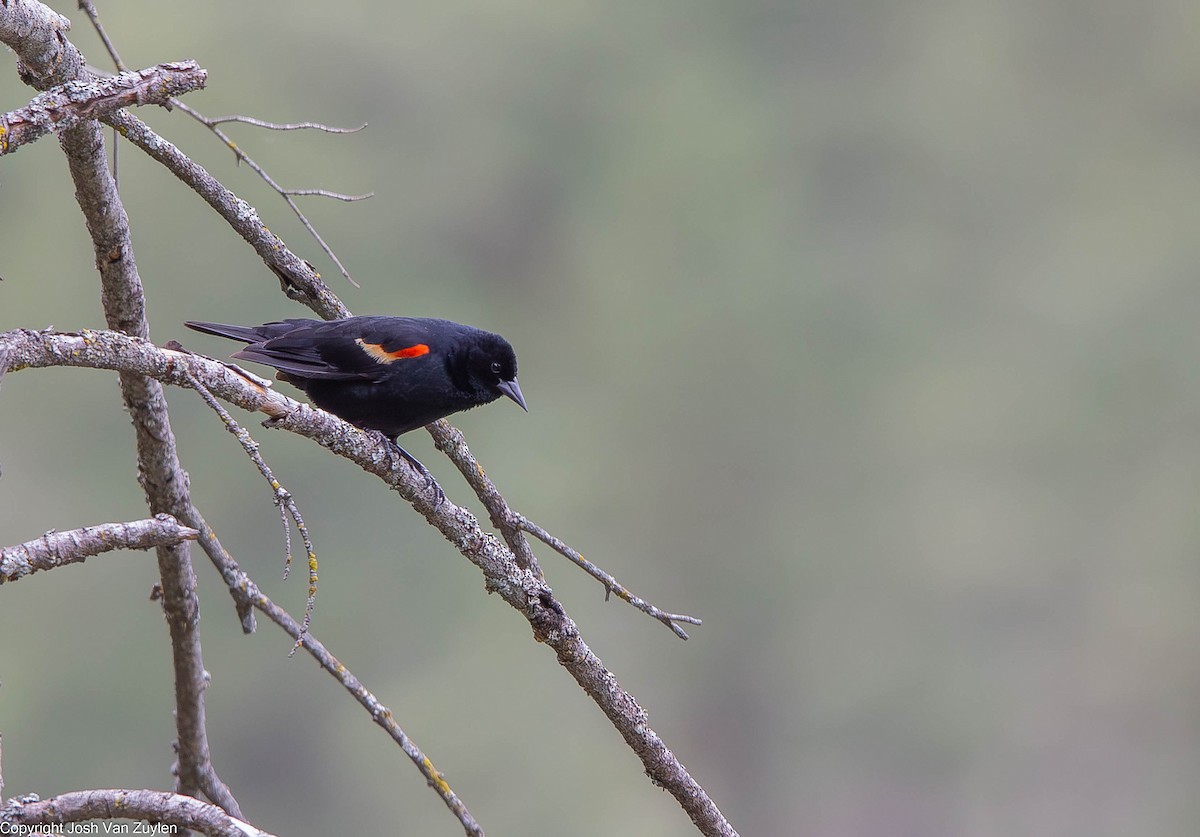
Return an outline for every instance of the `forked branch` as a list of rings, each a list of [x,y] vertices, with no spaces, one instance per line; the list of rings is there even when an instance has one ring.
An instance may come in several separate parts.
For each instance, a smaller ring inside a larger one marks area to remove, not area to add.
[[[189,386],[188,375],[193,376],[218,398],[246,409],[263,412],[274,419],[270,426],[306,436],[378,477],[392,487],[435,527],[459,552],[483,572],[486,589],[496,593],[528,621],[536,638],[553,649],[559,662],[606,715],[641,761],[650,779],[670,792],[705,835],[735,835],[736,831],[649,724],[646,713],[584,642],[575,624],[547,586],[532,573],[519,567],[512,552],[481,528],[471,513],[447,500],[438,505],[423,478],[403,460],[392,456],[389,445],[373,433],[366,433],[325,412],[298,403],[247,378],[218,361],[158,348],[151,343],[111,332],[62,333],[15,331],[0,334],[0,359],[13,371],[23,368],[61,365],[134,371],[175,386]]]

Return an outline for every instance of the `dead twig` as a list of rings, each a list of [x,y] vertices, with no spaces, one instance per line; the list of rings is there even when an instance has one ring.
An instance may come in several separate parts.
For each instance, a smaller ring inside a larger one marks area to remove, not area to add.
[[[614,593],[622,600],[663,623],[679,637],[685,640],[689,638],[685,630],[677,623],[682,622],[695,625],[703,624],[701,619],[689,615],[665,612],[634,594],[618,582],[613,576],[586,559],[583,555],[524,516],[515,512],[511,512],[511,519],[516,526],[529,533],[565,557],[604,585],[607,599],[609,595]]]
[[[462,433],[443,419],[427,427],[436,445],[455,465],[487,509],[493,526],[499,531],[514,554],[519,565],[528,568],[541,579],[542,572],[523,534],[527,532],[542,541],[605,585],[606,597],[614,593],[622,600],[663,623],[682,639],[688,639],[688,633],[677,623],[702,624],[701,619],[683,614],[668,613],[632,593],[608,573],[583,557],[579,552],[512,509],[468,448]]]
[[[316,196],[325,197],[346,202],[354,202],[364,200],[374,196],[374,192],[371,192],[358,195],[349,195],[322,189],[289,189],[283,191],[283,194],[293,196]]]
[[[329,245],[325,241],[292,198],[288,191],[282,187],[252,158],[247,154],[211,120],[198,111],[179,101],[173,101],[172,105],[207,127],[233,152],[237,160],[246,164],[265,182],[281,196],[309,233],[337,267],[344,278],[357,288],[361,287],[348,271]]]
[[[242,447],[274,491],[274,503],[280,510],[286,549],[284,577],[286,579],[293,559],[290,528],[288,521],[289,516],[296,526],[306,550],[309,585],[305,611],[300,633],[290,654],[294,655],[311,624],[317,590],[318,576],[317,556],[306,526],[291,493],[281,485],[259,452],[259,445],[244,428],[239,425],[204,385],[188,372],[186,378],[189,384],[221,419],[227,430],[237,438]]]
[[[117,51],[114,42],[110,39],[99,18],[98,12],[92,0],[78,0],[78,5],[88,16],[102,42],[113,61],[114,65],[119,72],[124,72],[126,68]]]
[[[367,123],[351,128],[331,126],[321,123],[308,121],[296,123],[277,123],[241,115],[228,115],[223,117],[209,118],[208,122],[213,125],[219,125],[233,122],[247,124],[269,130],[282,131],[305,130],[309,129],[334,134],[350,134],[359,132],[368,127]]]

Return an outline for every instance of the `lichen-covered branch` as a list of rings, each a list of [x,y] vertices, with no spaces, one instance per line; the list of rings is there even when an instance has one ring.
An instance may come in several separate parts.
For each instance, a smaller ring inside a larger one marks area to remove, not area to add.
[[[51,531],[34,540],[8,547],[0,547],[0,584],[17,580],[32,573],[74,563],[82,563],[86,558],[105,552],[117,550],[142,550],[162,546],[171,546],[186,540],[196,540],[199,534],[197,530],[182,525],[169,515],[161,514],[151,518],[127,522],[103,524],[60,532]]]
[[[186,542],[156,548],[163,593],[162,605],[170,633],[175,684],[177,747],[177,791],[193,796],[201,791],[234,815],[241,812],[225,784],[214,780],[205,721],[204,694],[207,684],[199,633],[199,608],[195,576]],[[105,159],[102,132],[98,123],[90,120],[62,133],[60,139],[76,189],[76,196],[90,234],[101,279],[101,298],[108,327],[139,337],[149,336],[144,294],[129,235],[128,219]],[[161,383],[134,372],[120,372],[121,395],[134,425],[139,480],[152,513],[168,513],[187,523],[198,516],[190,498],[186,476],[180,464]]]
[[[62,365],[132,371],[184,388],[192,375],[217,397],[246,409],[263,412],[273,419],[269,425],[308,437],[374,475],[396,490],[484,575],[486,589],[497,594],[529,622],[536,638],[553,649],[559,662],[606,715],[641,761],[650,778],[674,796],[702,833],[709,835],[735,835],[736,831],[649,724],[647,714],[584,642],[575,624],[542,580],[518,565],[512,552],[496,537],[482,530],[472,513],[447,500],[437,505],[423,478],[403,460],[393,457],[387,444],[329,414],[298,403],[242,375],[228,365],[207,358],[161,349],[145,341],[110,332],[71,334],[25,331],[0,333],[0,359],[11,372],[22,368]]]
[[[97,789],[64,793],[45,800],[32,796],[11,798],[0,812],[0,832],[14,834],[61,833],[63,824],[95,820],[134,820],[171,826],[174,834],[184,830],[193,830],[212,837],[270,837],[272,836],[215,806],[186,795],[142,789]],[[148,827],[144,833],[152,833]]]
[[[36,0],[4,0],[0,5],[0,41],[14,50],[19,57],[18,72],[24,82],[40,90],[45,90],[58,84],[87,77],[85,62],[80,52],[63,34],[71,29],[71,21]]]
[[[0,155],[10,153],[52,131],[61,131],[73,127],[84,120],[99,118],[116,109],[134,105],[164,105],[170,98],[204,87],[208,75],[194,60],[161,64],[135,72],[124,72],[113,77],[75,80],[50,88],[32,99],[29,104],[0,116]]]

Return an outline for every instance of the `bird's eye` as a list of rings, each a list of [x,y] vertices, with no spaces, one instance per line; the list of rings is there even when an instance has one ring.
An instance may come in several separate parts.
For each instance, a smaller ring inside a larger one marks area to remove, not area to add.
[[[500,362],[493,362],[491,365],[491,372],[497,375],[500,375],[502,371],[502,366]]]

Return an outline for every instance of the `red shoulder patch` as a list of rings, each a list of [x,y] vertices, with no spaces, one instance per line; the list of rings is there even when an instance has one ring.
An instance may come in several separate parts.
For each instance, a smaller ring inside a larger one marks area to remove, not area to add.
[[[427,355],[430,351],[428,345],[421,343],[405,347],[392,351],[387,351],[382,344],[369,343],[360,338],[356,338],[355,343],[369,356],[378,363],[389,364],[401,359],[412,358]]]

